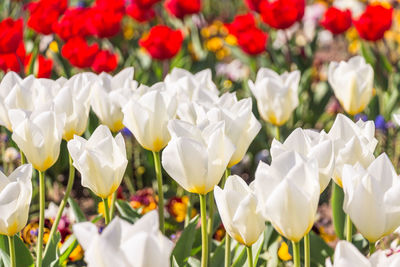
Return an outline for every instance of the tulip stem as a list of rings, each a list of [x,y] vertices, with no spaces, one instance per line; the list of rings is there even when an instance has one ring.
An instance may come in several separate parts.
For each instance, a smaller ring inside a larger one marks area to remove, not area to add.
[[[296,267],[300,267],[301,266],[300,263],[300,244],[301,243],[292,241],[293,251],[294,266]]]
[[[369,242],[369,249],[370,257],[376,250],[375,243],[373,242]]]
[[[210,257],[209,253],[210,253],[212,242],[213,230],[213,226],[214,208],[215,207],[214,200],[214,193],[212,190],[209,194],[209,215],[207,231],[208,233],[208,245],[210,249],[209,249],[208,253],[208,257]]]
[[[26,159],[24,154],[22,150],[20,150],[20,154],[21,164],[22,165],[26,163]]]
[[[158,203],[159,223],[160,230],[163,234],[165,233],[164,222],[164,202],[163,189],[162,172],[161,168],[160,153],[158,152],[154,152],[153,150],[153,155],[156,175],[158,187]]]
[[[304,266],[306,267],[310,267],[310,235],[308,232],[304,237]]]
[[[279,126],[275,126],[276,134],[275,132],[275,137],[277,141],[280,141],[280,135],[281,137],[280,131],[280,127]]]
[[[45,247],[45,251],[44,254],[47,254],[46,253],[49,248],[49,246],[54,235],[58,228],[59,222],[62,216],[64,210],[68,201],[68,199],[74,183],[75,174],[75,170],[71,156],[69,155],[69,176],[67,185],[65,193],[63,198],[61,202],[54,222],[51,229],[49,236],[48,241]]]
[[[10,267],[16,267],[16,263],[15,250],[14,240],[14,236],[7,236],[8,238],[9,249],[10,261]]]
[[[230,265],[231,255],[231,251],[230,246],[231,248],[231,238],[227,232],[225,235],[225,267],[229,267]],[[222,190],[223,189],[227,179],[230,175],[231,172],[230,168],[226,168],[224,177],[223,178],[221,185]]]
[[[115,209],[115,205],[117,194],[117,189],[112,195],[111,201],[110,212],[110,220],[112,220],[114,215]]]
[[[350,216],[347,213],[346,218],[346,241],[350,242],[351,244],[352,240],[352,224]]]
[[[252,246],[246,246],[248,261],[249,264],[248,265],[249,267],[253,267],[254,266],[253,263],[252,248]]]
[[[110,221],[110,212],[108,202],[108,198],[103,198],[102,201],[103,199],[104,209],[104,216],[106,225],[108,225]]]
[[[201,224],[202,244],[202,250],[201,267],[206,267],[208,266],[207,261],[208,263],[208,242],[207,237],[208,239],[207,230],[207,223],[206,204],[206,195],[200,194],[199,193],[200,202],[201,220]]]
[[[332,184],[332,194],[331,199],[332,213],[334,229],[337,236],[342,240],[346,237],[344,237],[345,221],[345,216],[342,206],[343,208],[343,204],[344,194],[342,188],[334,182]]]
[[[45,189],[44,172],[38,170],[39,174],[39,204],[40,208],[39,215],[39,231],[37,241],[37,255],[36,263],[37,261],[36,267],[42,267],[42,263],[43,245],[44,223],[45,200]]]

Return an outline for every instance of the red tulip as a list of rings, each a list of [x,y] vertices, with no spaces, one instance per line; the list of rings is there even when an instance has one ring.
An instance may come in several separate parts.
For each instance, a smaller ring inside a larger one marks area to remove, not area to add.
[[[102,38],[107,38],[112,37],[119,33],[121,26],[121,21],[124,14],[112,10],[99,8],[100,7],[92,7],[90,14],[90,22],[94,33],[97,37]]]
[[[89,46],[85,39],[81,37],[75,37],[70,39],[66,42],[62,48],[61,52],[62,56],[68,60],[72,65],[80,68],[84,68],[91,67],[98,52],[99,48],[97,42]]]
[[[334,34],[340,34],[344,32],[351,27],[352,21],[351,15],[351,11],[347,10],[343,11],[335,7],[329,7],[331,8],[327,9],[325,13],[323,18],[320,23],[324,28],[328,30]]]
[[[98,73],[105,72],[110,72],[116,69],[117,65],[117,56],[109,51],[107,50],[101,50],[96,56],[94,61],[92,67],[93,70]]]
[[[39,0],[41,1],[29,3],[27,7],[30,13],[28,21],[28,26],[37,32],[47,35],[53,33],[53,26],[58,20],[62,13],[66,10],[67,6],[67,0]]]
[[[259,9],[261,2],[269,1],[267,0],[244,0],[245,3],[249,9],[254,11],[260,13],[260,7]]]
[[[56,34],[62,39],[66,41],[71,38],[76,36],[85,37],[91,34],[91,33],[88,27],[88,22],[90,9],[78,7],[79,8],[71,8],[66,11],[63,16],[58,22],[54,24],[53,29]]]
[[[183,19],[185,15],[195,14],[201,11],[201,0],[189,0],[191,1],[185,0],[167,0],[163,3],[167,11],[172,15],[180,19]]]
[[[16,53],[14,53],[0,54],[0,69],[4,71],[5,72],[9,70],[12,71],[17,72],[21,72],[19,71],[23,70],[25,58],[26,51],[25,50],[24,43],[20,42],[17,49]]]
[[[235,16],[234,21],[231,23],[226,25],[228,29],[231,34],[236,36],[250,28],[256,27],[254,16],[250,13],[243,15],[239,15]]]
[[[115,12],[124,14],[125,12],[125,0],[96,0],[94,7],[99,8],[103,10],[107,10]]]
[[[266,50],[266,46],[268,35],[268,34],[257,28],[253,27],[254,28],[250,28],[246,31],[241,33],[237,37],[238,44],[244,52],[250,55],[256,55],[262,53]]]
[[[0,22],[0,53],[15,53],[17,50],[19,44],[22,40],[23,36],[23,23],[22,19],[14,20],[11,18],[7,18]]]
[[[260,9],[263,21],[273,28],[278,29],[286,29],[292,26],[296,22],[302,19],[304,14],[305,4],[304,0],[276,0],[272,2],[265,1],[260,4]]]
[[[155,10],[154,12],[153,8],[142,8],[135,3],[133,3],[127,7],[127,14],[137,21],[140,22],[144,22],[149,21],[153,18],[155,17]]]
[[[383,38],[386,31],[389,30],[392,24],[393,8],[387,8],[381,5],[368,5],[366,9],[362,15],[357,19],[353,21],[354,25],[358,32],[361,38],[370,41],[375,41],[379,40]]]
[[[139,40],[139,45],[145,49],[150,54],[152,58],[162,60],[171,58],[175,56],[179,51],[181,47],[183,40],[183,36],[180,30],[174,30],[164,25],[157,25],[152,28],[147,36],[143,37]]]
[[[46,59],[44,56],[40,55],[38,57],[38,69],[37,78],[50,78],[52,70],[53,63],[52,59]]]
[[[152,8],[154,4],[157,4],[155,3],[162,1],[160,0],[131,0],[131,3],[136,5],[142,9],[147,9]]]

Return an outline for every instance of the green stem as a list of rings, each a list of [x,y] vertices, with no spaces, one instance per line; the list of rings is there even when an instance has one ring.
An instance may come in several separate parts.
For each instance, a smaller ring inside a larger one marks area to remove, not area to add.
[[[108,202],[108,198],[103,198],[102,201],[103,199],[104,209],[104,216],[106,225],[108,225],[110,221],[110,214]]]
[[[351,219],[349,215],[346,215],[346,241],[350,242],[351,244],[352,240],[352,224]]]
[[[214,195],[212,190],[209,194],[209,215],[207,231],[208,233],[208,247],[210,248],[208,252],[208,259],[210,256],[210,250],[212,249],[211,244],[212,246],[213,227],[214,207],[215,209],[214,199]]]
[[[63,198],[61,202],[54,222],[51,229],[49,236],[48,241],[45,247],[45,255],[49,247],[50,242],[52,239],[54,235],[57,230],[59,222],[62,216],[64,210],[68,201],[68,199],[74,183],[75,174],[75,170],[71,156],[69,155],[69,176],[67,185],[65,193]]]
[[[370,257],[376,250],[375,243],[373,242],[369,242],[369,249]]]
[[[160,230],[163,234],[165,233],[164,222],[164,202],[163,189],[162,172],[161,168],[160,153],[158,152],[154,152],[153,150],[153,155],[156,175],[158,187],[158,202],[159,222]]]
[[[280,130],[280,126],[275,126],[275,130],[276,130],[275,136],[276,140],[280,141],[280,135],[281,137]]]
[[[247,265],[250,267],[254,267],[253,263],[252,248],[251,246],[246,246],[248,261],[249,264]]]
[[[293,251],[294,266],[296,267],[300,267],[301,266],[300,263],[300,244],[301,243],[292,241]]]
[[[230,175],[231,174],[231,170],[228,168],[226,168],[224,177],[223,178],[221,184],[221,188],[223,189],[225,185],[227,179]]]
[[[114,215],[115,209],[115,205],[117,194],[117,189],[112,195],[110,210],[110,220],[112,220]]]
[[[22,165],[26,163],[26,158],[22,150],[20,150],[20,154],[21,164]]]
[[[15,250],[14,240],[14,236],[7,236],[8,238],[9,249],[10,261],[10,267],[16,267],[16,263]]]
[[[40,208],[39,215],[39,231],[37,241],[37,254],[36,267],[42,267],[42,263],[43,245],[44,223],[45,202],[45,189],[44,172],[40,171],[39,172],[39,204]]]
[[[230,263],[231,259],[231,248],[230,250],[231,244],[231,238],[227,232],[225,235],[225,265],[223,266],[228,267],[232,266],[231,265]]]
[[[207,232],[207,223],[206,204],[206,195],[199,194],[200,201],[201,219],[201,225],[202,245],[202,250],[201,267],[206,267],[208,266],[207,261],[208,263],[208,242],[207,237],[208,239]]]
[[[304,266],[306,267],[310,267],[310,237],[308,232],[304,237]]]
[[[33,74],[34,69],[34,65],[38,54],[39,46],[39,40],[38,36],[37,36],[34,41],[34,46],[31,55],[31,57],[28,68],[28,73],[26,74],[30,75]]]
[[[344,239],[344,231],[345,223],[344,225],[345,219],[345,214],[342,207],[343,207],[343,203],[344,195],[343,191],[340,186],[338,186],[334,181],[332,184],[332,192],[331,203],[332,209],[333,223],[336,235],[342,240]]]

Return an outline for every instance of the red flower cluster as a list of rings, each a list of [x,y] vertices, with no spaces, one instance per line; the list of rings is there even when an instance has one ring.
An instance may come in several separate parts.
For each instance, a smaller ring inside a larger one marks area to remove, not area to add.
[[[236,16],[233,22],[227,25],[230,34],[234,35],[236,37],[238,44],[244,52],[250,55],[256,55],[261,53],[265,51],[267,42],[268,34],[256,27],[255,19],[254,19],[253,15],[249,13],[250,14]]]
[[[76,8],[70,8],[65,12],[63,16],[59,21],[54,24],[53,28],[55,33],[62,39],[66,41],[76,36],[83,37],[90,36],[91,32],[87,24],[88,19],[90,15],[90,11],[89,8],[78,7]]]
[[[99,52],[99,48],[97,43],[93,44],[89,46],[86,40],[81,37],[74,37],[69,39],[62,48],[61,52],[62,56],[66,58],[73,66],[80,68],[86,68],[91,67],[98,52]]]
[[[195,14],[201,11],[201,0],[189,0],[191,1],[185,0],[166,0],[164,4],[165,7],[168,12],[172,15],[180,19],[183,19],[185,15]]]
[[[23,41],[23,23],[22,19],[14,20],[10,18],[7,18],[0,22],[0,69],[4,71],[11,70],[18,72],[20,72],[23,66],[25,58],[25,49]]]
[[[145,49],[150,54],[152,58],[160,60],[169,59],[175,56],[179,51],[181,47],[183,40],[183,36],[180,30],[174,30],[164,25],[157,25],[152,28],[147,36],[142,37],[139,41],[139,45]]]
[[[58,20],[60,16],[64,13],[67,8],[67,0],[39,0],[41,1],[29,3],[26,8],[29,10],[30,14],[28,21],[28,26],[37,32],[45,35],[53,33],[53,26]]]
[[[344,32],[351,27],[352,21],[351,11],[347,10],[343,11],[335,7],[331,7],[326,10],[326,11],[323,18],[320,23],[324,28],[328,30],[334,34],[340,34]]]
[[[131,4],[127,7],[127,14],[139,22],[145,22],[150,20],[155,17],[155,12],[153,8],[154,4],[155,4],[161,0],[131,0]]]
[[[296,22],[302,19],[304,14],[305,6],[305,0],[276,0],[271,2],[265,1],[260,3],[259,7],[263,21],[273,28],[278,29],[286,29],[292,26]]]
[[[93,34],[100,38],[107,38],[112,37],[119,33],[121,27],[120,24],[125,11],[124,1],[122,0],[112,1],[108,0],[98,0],[95,4],[90,10],[89,23],[92,29],[92,34]]]
[[[386,31],[389,30],[392,24],[393,7],[387,8],[381,5],[368,5],[366,9],[362,15],[357,19],[353,21],[354,24],[361,38],[370,41],[375,41],[379,40],[383,38]]]

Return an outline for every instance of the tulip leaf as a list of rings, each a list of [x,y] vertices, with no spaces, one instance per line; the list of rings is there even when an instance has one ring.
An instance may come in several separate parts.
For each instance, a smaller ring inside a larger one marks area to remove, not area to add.
[[[60,242],[61,238],[61,236],[59,232],[57,232],[49,242],[50,242],[48,249],[44,255],[43,260],[43,266],[52,266],[53,263],[56,259],[58,263],[58,258],[59,254],[58,247],[58,243]],[[55,266],[59,266],[57,265],[59,264],[55,265]]]
[[[60,251],[61,255],[59,258],[59,264],[63,264],[69,257],[73,250],[77,247],[78,243],[76,237],[73,235],[71,235],[64,243],[61,248]]]
[[[116,205],[116,206],[121,217],[122,218],[125,220],[130,222],[131,223],[135,223],[141,216],[138,212],[133,209],[130,204],[125,201],[121,200],[117,200]]]
[[[222,241],[221,243],[220,241],[210,258],[210,266],[213,267],[217,267],[222,266],[224,265],[225,249],[225,241]]]
[[[84,222],[86,221],[86,217],[76,201],[73,198],[69,197],[68,200],[68,202],[70,206],[72,209],[73,213],[75,216],[77,222]]]
[[[315,262],[315,266],[325,266],[325,262],[326,258],[331,257],[333,256],[334,252],[334,250],[320,237],[312,231],[310,231],[310,252],[311,262]]]
[[[16,266],[19,267],[23,267],[30,266],[34,263],[33,258],[29,250],[26,246],[21,239],[21,238],[16,235],[17,236],[14,236],[15,249],[16,259]],[[9,253],[8,244],[8,240],[7,236],[1,235],[0,236],[0,251],[8,255]]]
[[[343,207],[344,194],[342,188],[339,187],[336,183],[332,182],[332,194],[331,203],[332,209],[333,223],[336,235],[342,240],[344,239],[345,214],[342,207]]]
[[[241,245],[238,242],[235,250],[233,262],[232,267],[240,267],[244,266],[245,263],[247,259],[247,256],[245,246]]]
[[[8,254],[3,250],[0,249],[0,267],[9,267],[11,266],[10,262],[10,258]]]
[[[198,222],[199,216],[197,216],[191,220],[187,226],[183,231],[179,239],[176,244],[174,249],[172,253],[172,257],[174,257],[178,266],[184,266],[185,263],[190,256],[192,248],[194,241],[195,238],[192,238],[195,236],[196,228]]]

